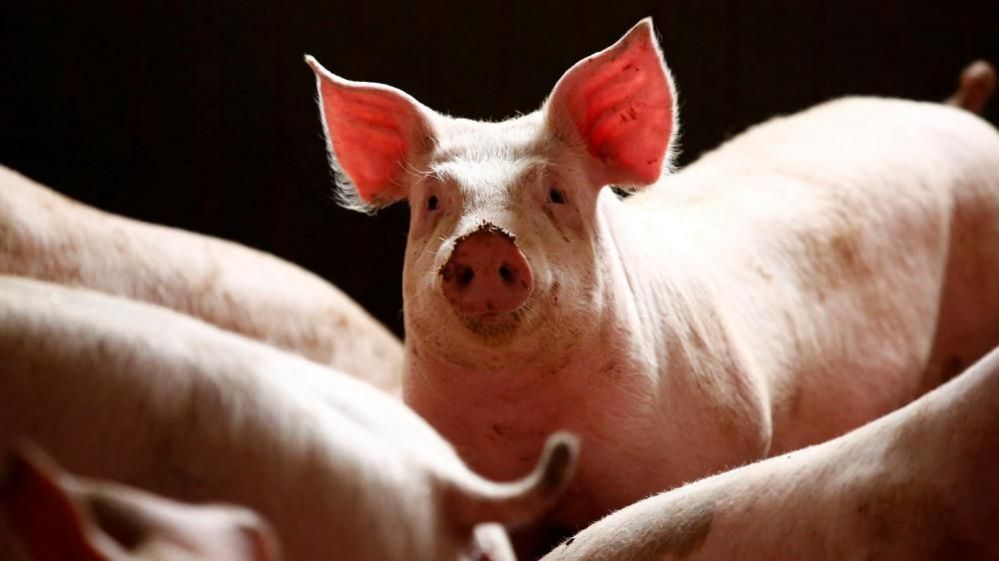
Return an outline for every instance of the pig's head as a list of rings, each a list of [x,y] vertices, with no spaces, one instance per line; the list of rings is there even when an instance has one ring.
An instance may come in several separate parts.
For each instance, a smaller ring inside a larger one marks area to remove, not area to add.
[[[673,85],[654,36],[651,20],[643,20],[612,46],[575,64],[558,82],[544,106],[534,113],[491,124],[437,114],[402,91],[380,84],[350,82],[328,72],[310,57],[306,59],[317,75],[321,111],[331,161],[344,205],[369,212],[406,198],[410,204],[411,218],[404,274],[404,296],[407,339],[459,365],[477,363],[489,356],[528,358],[572,345],[589,318],[601,314],[601,263],[608,243],[599,219],[600,193],[608,184],[634,190],[655,183],[669,166],[676,116]]]

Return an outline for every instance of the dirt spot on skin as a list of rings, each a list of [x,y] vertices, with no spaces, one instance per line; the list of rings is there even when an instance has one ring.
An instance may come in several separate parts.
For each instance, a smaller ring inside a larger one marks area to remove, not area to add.
[[[756,260],[752,260],[750,264],[751,269],[756,273],[762,278],[768,282],[773,282],[773,275],[766,270],[762,262]]]
[[[845,269],[854,275],[858,276],[871,274],[869,267],[859,259],[858,252],[858,237],[856,233],[851,230],[842,232],[831,239],[831,247],[837,259],[844,265]]]
[[[605,377],[609,376],[614,375],[619,368],[619,364],[616,359],[612,359],[602,365],[599,369],[599,374]]]
[[[630,107],[628,110],[621,113],[619,115],[621,123],[625,123],[639,119],[636,109],[634,107]]]
[[[595,155],[604,165],[610,165],[616,162],[618,158],[618,154],[617,151],[610,147],[603,146],[594,154],[591,149],[591,154]]]
[[[804,248],[804,254],[812,273],[812,280],[810,284],[821,300],[825,298],[826,293],[833,292],[844,286],[862,285],[872,274],[872,270],[860,250],[860,231],[854,226],[845,223],[830,235],[824,234],[802,233],[801,238]]]
[[[895,549],[899,543],[909,541],[911,546],[920,550],[934,550],[956,546],[960,549],[960,540],[952,533],[953,510],[941,491],[930,485],[924,485],[911,481],[900,481],[871,485],[858,497],[855,508],[858,537],[863,537],[863,542],[868,544],[872,552]]]
[[[310,350],[315,349],[321,346],[323,342],[322,338],[316,329],[305,329],[301,334],[301,343],[304,348]],[[278,344],[278,346],[285,347],[285,345]]]

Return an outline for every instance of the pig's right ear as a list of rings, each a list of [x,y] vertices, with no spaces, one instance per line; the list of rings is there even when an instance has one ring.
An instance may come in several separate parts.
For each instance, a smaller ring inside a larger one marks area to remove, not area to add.
[[[5,475],[0,484],[0,518],[6,518],[10,531],[19,542],[28,558],[34,561],[111,561],[94,543],[95,535],[89,531],[85,516],[76,500],[66,486],[66,477],[54,463],[36,447],[27,443],[20,443],[13,451],[5,467]]]
[[[654,184],[669,166],[676,127],[675,95],[673,83],[658,46],[650,17],[636,25],[614,45],[577,63],[559,80],[544,108],[549,131],[583,156],[587,173],[594,184],[636,188]]]
[[[420,159],[426,157],[433,146],[435,138],[430,123],[431,111],[402,91],[382,84],[354,82],[339,77],[326,70],[311,56],[306,55],[305,60],[316,74],[320,109],[330,161],[338,186],[338,198],[345,207],[366,212],[374,211],[406,197],[411,170],[417,167]]]

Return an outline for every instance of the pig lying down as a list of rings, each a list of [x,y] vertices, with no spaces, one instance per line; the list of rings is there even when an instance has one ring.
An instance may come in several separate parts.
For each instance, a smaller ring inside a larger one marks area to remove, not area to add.
[[[62,471],[36,448],[21,446],[14,453],[5,470],[5,480],[0,482],[0,532],[6,526],[9,535],[16,536],[21,551],[12,561],[278,561],[277,546],[269,526],[251,511],[229,506],[191,506],[166,499],[132,488],[104,481],[80,479]]]
[[[224,328],[269,343],[362,378],[391,393],[400,393],[403,352],[401,342],[334,286],[290,263],[236,244],[180,230],[140,222],[98,211],[66,198],[6,168],[0,167],[0,274],[12,274],[80,286],[165,306],[197,317]]]
[[[565,434],[550,439],[534,472],[519,481],[493,484],[468,470],[448,444],[414,412],[377,389],[325,367],[159,307],[79,289],[13,277],[0,278],[0,450],[21,437],[35,441],[75,473],[116,481],[187,502],[220,501],[243,505],[260,513],[272,524],[289,561],[363,560],[407,560],[510,559],[505,533],[492,522],[516,525],[530,522],[548,508],[567,485],[575,464],[575,442]]]
[[[714,476],[629,506],[597,522],[552,552],[545,560],[587,561],[732,560],[820,560],[847,559],[950,560],[999,559],[999,388],[999,348],[957,378],[895,412],[838,439]]]
[[[496,478],[509,478],[531,466],[547,433],[562,426],[582,436],[583,452],[577,477],[552,520],[578,526],[645,496],[723,469],[834,437],[907,403],[971,363],[999,342],[999,133],[969,112],[940,104],[876,98],[845,98],[752,128],[677,174],[668,175],[679,117],[673,81],[663,61],[650,20],[643,20],[610,48],[580,61],[563,76],[539,111],[495,124],[447,117],[389,86],[344,80],[307,58],[316,74],[322,118],[342,200],[365,212],[406,199],[412,209],[403,280],[406,335],[404,399],[450,441],[471,467]],[[639,192],[622,200],[608,185]]]

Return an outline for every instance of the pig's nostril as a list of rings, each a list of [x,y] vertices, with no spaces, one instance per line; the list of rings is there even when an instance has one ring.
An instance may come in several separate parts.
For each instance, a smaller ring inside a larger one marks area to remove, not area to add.
[[[513,282],[515,280],[515,276],[514,271],[506,264],[504,264],[499,267],[498,271],[500,276],[504,282],[509,283]]]
[[[474,277],[474,272],[472,268],[468,267],[461,267],[458,272],[457,281],[459,286],[463,288],[468,286],[472,281]]]

